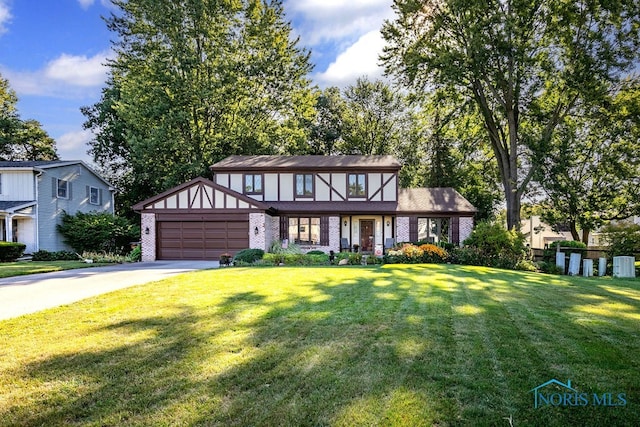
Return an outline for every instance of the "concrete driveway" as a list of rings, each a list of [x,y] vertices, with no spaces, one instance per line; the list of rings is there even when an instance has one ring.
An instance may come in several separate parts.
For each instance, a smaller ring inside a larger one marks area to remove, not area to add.
[[[192,271],[219,267],[218,261],[156,261],[157,262],[121,264],[111,266],[80,269],[22,276],[0,279],[0,320],[7,319],[74,302],[97,295],[132,286],[160,280],[179,274]]]

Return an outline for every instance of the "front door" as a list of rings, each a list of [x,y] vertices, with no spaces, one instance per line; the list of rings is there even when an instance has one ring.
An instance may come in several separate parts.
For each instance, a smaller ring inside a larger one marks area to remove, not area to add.
[[[361,251],[366,252],[373,252],[374,236],[374,220],[360,220],[360,231]]]

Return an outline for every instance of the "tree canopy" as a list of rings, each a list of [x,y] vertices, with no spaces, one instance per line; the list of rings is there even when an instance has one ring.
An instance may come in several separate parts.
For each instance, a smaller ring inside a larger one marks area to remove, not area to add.
[[[106,20],[108,27],[117,36],[113,45],[116,56],[110,63],[110,76],[99,102],[82,110],[87,118],[85,126],[97,134],[90,151],[98,165],[126,168],[126,174],[118,181],[132,203],[197,176],[209,176],[208,166],[231,154],[269,154],[294,152],[307,143],[307,130],[302,123],[312,117],[314,98],[307,75],[311,69],[308,52],[298,47],[298,40],[291,38],[291,27],[284,20],[281,1],[242,0],[236,1],[190,0],[178,2],[169,0],[116,0],[117,11]]]
[[[601,104],[611,86],[637,65],[640,42],[640,3],[621,0],[603,1],[543,0],[538,1],[516,0],[473,1],[463,0],[394,0],[396,20],[384,23],[383,35],[388,44],[384,51],[383,59],[388,73],[418,92],[446,89],[464,96],[473,102],[484,126],[486,138],[493,152],[500,176],[506,202],[508,227],[519,227],[521,199],[536,171],[545,160],[555,131],[564,120],[575,113],[577,104]]]

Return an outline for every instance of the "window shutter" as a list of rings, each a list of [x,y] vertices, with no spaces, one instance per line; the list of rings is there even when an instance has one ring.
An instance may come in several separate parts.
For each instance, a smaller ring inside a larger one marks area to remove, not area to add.
[[[450,221],[451,235],[452,243],[459,246],[460,242],[459,217],[451,217]]]
[[[327,216],[321,216],[320,219],[320,245],[324,246],[328,246],[329,244],[329,217]]]
[[[288,239],[288,217],[284,216],[280,216],[280,240]]]
[[[68,195],[67,193],[68,199],[68,200],[72,200],[72,184],[71,182],[67,182],[67,187]]]
[[[409,217],[409,240],[412,242],[417,242],[418,238],[418,217],[412,216],[413,217]]]
[[[56,198],[58,197],[57,188],[57,178],[53,177],[52,180],[52,198]]]
[[[88,202],[90,203],[90,186],[86,185],[88,186],[85,186],[86,190],[86,197]]]
[[[103,191],[104,190],[100,189],[98,191],[98,195],[99,199],[98,202],[101,206],[103,202],[102,201],[102,197]]]

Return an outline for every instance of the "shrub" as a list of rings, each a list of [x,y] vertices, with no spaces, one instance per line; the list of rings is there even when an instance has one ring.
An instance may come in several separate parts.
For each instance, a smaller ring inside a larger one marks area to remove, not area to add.
[[[0,241],[0,262],[8,262],[15,261],[23,255],[26,248],[26,245],[22,243],[18,243],[10,242]]]
[[[578,241],[568,240],[562,240],[560,241],[555,241],[550,244],[548,249],[543,251],[543,261],[548,262],[555,262],[555,258],[558,246],[560,246],[565,254],[578,253],[584,254],[584,251],[580,249],[586,249],[587,245],[582,242]]]
[[[91,260],[96,263],[117,263],[119,264],[127,262],[128,258],[124,255],[102,252],[103,253],[91,252],[87,251],[82,254],[81,257],[84,260]]]
[[[473,249],[460,251],[456,257],[460,263],[467,264],[463,260],[467,259],[473,265],[479,265],[498,268],[514,269],[526,257],[525,240],[523,235],[513,230],[507,230],[501,225],[497,223],[490,223],[482,222],[475,227],[469,238],[464,241],[464,244]]]
[[[66,243],[79,253],[86,252],[100,252],[120,254],[126,254],[131,250],[130,242],[139,240],[140,229],[125,218],[106,213],[93,212],[89,213],[78,212],[74,215],[63,214],[62,221],[57,228],[64,238]]]
[[[564,274],[564,270],[553,262],[542,261],[542,262],[537,263],[538,269],[542,272],[544,273],[555,274],[559,275]]]
[[[264,250],[260,249],[243,249],[235,254],[234,259],[234,263],[239,261],[250,264],[254,262],[263,258],[264,254]]]
[[[325,255],[325,252],[320,250],[312,250],[305,253],[308,255]]]
[[[80,257],[77,253],[69,251],[54,251],[52,252],[44,250],[40,250],[33,253],[32,256],[32,261],[75,261],[80,259]]]
[[[397,249],[388,251],[384,258],[384,263],[441,263],[447,261],[449,254],[444,249],[432,244],[423,244],[419,246],[410,243],[406,243]]]
[[[288,243],[287,248],[283,248],[281,241],[275,240],[277,241],[273,241],[268,251],[269,253],[273,253],[286,254],[286,253],[293,254],[302,254],[302,251],[299,245],[292,243]]]
[[[603,228],[603,236],[607,246],[607,253],[608,257],[621,256],[633,256],[636,254],[640,253],[640,225],[624,223],[614,225],[610,224]]]
[[[138,245],[131,251],[127,257],[128,262],[137,262],[141,261],[142,255],[141,247],[142,246]]]

